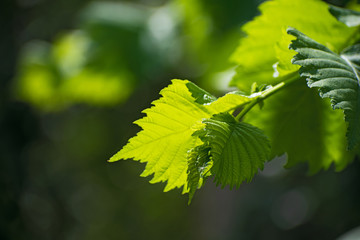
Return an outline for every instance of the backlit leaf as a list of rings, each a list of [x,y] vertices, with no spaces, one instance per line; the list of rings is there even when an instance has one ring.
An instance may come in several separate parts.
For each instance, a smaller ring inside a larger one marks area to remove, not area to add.
[[[263,169],[265,161],[269,160],[270,146],[269,140],[267,138],[261,130],[249,124],[242,122],[237,122],[233,116],[228,113],[221,113],[223,114],[214,115],[212,118],[203,120],[205,127],[204,129],[197,131],[200,132],[200,137],[206,146],[210,146],[210,154],[213,165],[211,169],[211,172],[214,177],[216,182],[224,187],[226,185],[230,185],[230,188],[237,187],[245,180],[249,182],[258,171],[258,169]]]
[[[191,92],[187,85],[190,81],[173,80],[171,85],[161,91],[162,98],[156,100],[152,103],[154,106],[143,111],[147,116],[134,122],[143,129],[136,136],[130,139],[128,144],[110,159],[111,162],[116,160],[133,158],[135,160],[147,163],[146,167],[141,176],[145,177],[154,174],[153,179],[149,182],[154,183],[168,181],[164,191],[168,191],[174,188],[184,186],[183,191],[188,191],[186,184],[187,182],[187,171],[188,167],[187,152],[198,145],[196,138],[192,136],[197,124],[201,124],[201,119],[210,117],[214,113],[207,106],[197,103],[192,95],[197,91]]]
[[[201,143],[197,136],[192,136],[195,131],[202,127],[202,119],[207,119],[215,114],[228,111],[235,108],[236,106],[241,107],[251,101],[251,97],[247,97],[236,93],[230,93],[216,100],[213,96],[189,81],[173,80],[171,85],[161,91],[162,98],[157,100],[152,103],[154,106],[143,111],[147,116],[134,122],[143,129],[136,136],[130,139],[128,144],[125,146],[109,160],[111,162],[123,159],[133,158],[134,160],[147,163],[146,167],[141,176],[145,177],[154,174],[153,179],[149,182],[154,183],[168,181],[164,191],[168,191],[174,188],[184,186],[183,191],[188,192],[187,181],[191,182],[190,190],[192,198],[194,186],[197,185],[195,178],[201,179],[201,172],[193,171],[195,162],[191,158],[198,158],[194,154],[190,154],[190,162],[193,168],[189,169],[192,174],[188,180],[188,151],[200,145]],[[203,161],[198,166],[203,165]]]
[[[325,2],[318,0],[274,0],[267,1],[260,6],[261,15],[243,26],[242,30],[246,33],[247,37],[242,38],[239,46],[232,56],[232,61],[239,65],[237,69],[237,73],[231,82],[231,86],[236,86],[242,90],[248,90],[253,82],[263,83],[275,85],[280,80],[274,77],[274,68],[280,61],[282,74],[287,74],[293,70],[297,70],[291,63],[292,53],[287,49],[290,42],[290,37],[286,35],[286,30],[288,26],[294,27],[304,32],[321,43],[334,49],[341,50],[348,39],[352,37],[356,29],[349,28],[345,25],[335,19],[328,11],[328,6]]]

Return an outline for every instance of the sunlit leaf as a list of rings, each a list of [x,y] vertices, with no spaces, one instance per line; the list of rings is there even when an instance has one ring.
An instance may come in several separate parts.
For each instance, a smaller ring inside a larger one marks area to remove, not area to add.
[[[265,161],[269,160],[270,146],[269,140],[267,138],[260,129],[243,122],[237,122],[233,116],[228,113],[221,113],[223,114],[214,115],[212,118],[203,120],[205,127],[198,133],[205,146],[210,146],[210,154],[213,165],[211,169],[211,172],[217,183],[223,186],[230,185],[230,188],[237,187],[244,181],[250,181],[259,169],[263,169]]]
[[[250,96],[246,96],[241,93],[237,92],[231,92],[217,99],[217,101],[211,102],[209,105],[210,108],[214,109],[217,113],[231,111],[235,109],[243,106],[250,102],[253,98]]]
[[[352,29],[338,21],[328,12],[328,6],[325,2],[318,0],[274,0],[263,3],[260,7],[261,15],[243,26],[242,30],[246,33],[247,37],[242,38],[239,46],[232,57],[232,61],[239,65],[237,69],[237,73],[230,84],[238,87],[242,90],[248,90],[253,82],[272,84],[276,84],[279,80],[274,77],[274,67],[278,64],[280,59],[281,70],[285,70],[281,74],[287,74],[295,67],[291,65],[292,53],[289,54],[288,45],[291,42],[289,36],[285,36],[287,27],[292,26],[304,32],[321,43],[334,49],[342,49],[347,40],[352,37],[356,29]]]
[[[145,177],[154,174],[151,183],[163,182],[167,181],[165,191],[184,186],[183,191],[186,192],[190,190],[190,201],[197,187],[201,187],[203,176],[201,170],[208,162],[204,156],[203,147],[195,148],[202,144],[197,135],[192,135],[203,126],[202,119],[210,119],[212,115],[232,110],[238,107],[242,107],[251,101],[251,97],[244,96],[237,93],[230,93],[218,99],[213,96],[189,81],[173,80],[171,85],[161,91],[162,97],[152,103],[154,106],[143,111],[147,116],[134,122],[143,129],[137,135],[129,140],[129,143],[110,159],[111,162],[123,159],[133,158],[134,160],[147,163],[146,167],[142,175]],[[250,179],[250,176],[245,174],[242,179]],[[188,180],[190,183],[189,190],[187,184]],[[254,174],[254,168],[249,171]],[[190,163],[190,169],[187,168]]]
[[[196,146],[198,140],[192,136],[197,124],[201,124],[202,118],[209,118],[213,113],[207,106],[197,103],[193,97],[194,91],[192,93],[187,87],[188,81],[173,80],[171,85],[161,91],[162,98],[156,100],[152,103],[154,106],[143,111],[147,116],[134,122],[143,129],[136,136],[130,139],[127,145],[109,160],[113,161],[132,158],[141,162],[146,162],[147,164],[142,176],[145,177],[154,174],[151,183],[168,181],[164,191],[168,191],[174,188],[184,186],[184,192],[186,192],[187,172],[188,167],[187,152]]]

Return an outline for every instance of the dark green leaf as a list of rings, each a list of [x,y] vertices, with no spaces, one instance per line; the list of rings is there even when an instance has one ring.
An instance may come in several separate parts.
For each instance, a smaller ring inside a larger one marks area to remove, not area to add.
[[[334,53],[324,46],[311,39],[302,33],[295,29],[289,27],[288,33],[298,38],[292,41],[290,48],[299,53],[293,58],[293,63],[301,66],[299,71],[301,76],[306,77],[309,88],[318,87],[321,98],[330,98],[333,109],[344,109],[345,119],[349,124],[347,132],[348,146],[350,151],[360,144],[360,81],[359,72],[360,66],[356,64],[359,60],[360,48],[358,45],[352,47],[344,51],[344,54],[339,55]]]
[[[211,175],[210,171],[212,166],[212,162],[210,158],[210,147],[204,144],[204,145],[199,146],[192,149],[188,152],[188,181],[189,195],[189,199],[188,203],[190,204],[193,197],[197,189],[201,188],[206,178]]]
[[[359,26],[360,24],[360,12],[355,11],[353,10],[341,8],[333,6],[330,6],[329,9],[330,13],[335,17],[341,22],[345,23],[346,25],[350,27]]]

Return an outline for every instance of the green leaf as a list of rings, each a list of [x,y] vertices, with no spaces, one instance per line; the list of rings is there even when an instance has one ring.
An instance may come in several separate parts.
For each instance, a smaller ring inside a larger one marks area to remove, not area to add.
[[[196,102],[200,104],[207,104],[212,102],[218,99],[206,91],[202,89],[193,83],[191,82],[187,82],[186,85],[187,89],[188,88]]]
[[[216,182],[224,187],[226,185],[230,185],[230,188],[237,187],[245,180],[249,182],[258,171],[259,168],[263,169],[264,164],[268,159],[270,151],[270,146],[269,141],[260,129],[243,122],[237,122],[233,116],[228,113],[221,113],[223,114],[214,115],[213,118],[202,120],[206,127],[198,131],[199,136],[206,146],[210,146],[210,153],[213,164],[211,172],[214,176]]]
[[[246,96],[241,93],[237,91],[235,91],[226,94],[215,101],[210,103],[209,106],[211,108],[217,113],[232,111],[237,108],[242,107],[251,101],[253,96]]]
[[[197,189],[201,188],[203,184],[205,179],[211,175],[211,170],[213,163],[210,157],[210,146],[203,144],[205,145],[198,146],[192,149],[188,153],[188,179],[189,195],[189,199],[188,204],[190,204],[193,197]]]
[[[154,106],[143,111],[147,116],[134,122],[143,129],[135,137],[131,138],[126,146],[125,146],[109,160],[111,162],[123,159],[133,158],[135,161],[146,162],[147,164],[145,169],[141,176],[145,177],[154,174],[153,179],[149,182],[154,183],[168,181],[164,191],[168,191],[174,188],[184,186],[183,191],[184,193],[188,191],[187,181],[191,183],[190,190],[190,201],[194,193],[193,189],[195,185],[201,184],[194,181],[196,174],[201,175],[201,171],[197,173],[190,169],[192,175],[188,179],[188,151],[200,145],[201,143],[197,136],[192,136],[194,132],[198,130],[203,125],[202,120],[209,118],[215,114],[229,111],[237,107],[241,107],[251,101],[251,97],[244,96],[237,93],[230,93],[218,99],[213,96],[189,81],[173,80],[171,85],[161,91],[162,98],[157,100],[152,103]],[[195,158],[194,153],[192,153],[190,158]],[[193,167],[194,159],[190,161]],[[201,181],[203,177],[198,177]]]
[[[360,12],[355,11],[353,10],[341,8],[333,6],[330,6],[329,9],[330,13],[335,17],[339,20],[338,21],[342,22],[348,26],[349,27],[359,26],[360,24]]]
[[[298,38],[293,41],[290,47],[299,53],[293,58],[293,63],[301,66],[300,73],[301,77],[306,77],[309,88],[318,87],[321,98],[330,98],[333,109],[344,109],[345,119],[348,123],[347,138],[350,151],[360,144],[360,78],[359,65],[360,45],[353,46],[349,48],[340,55],[336,54],[324,46],[318,43],[297,30],[289,27],[288,33]]]
[[[168,181],[164,191],[168,191],[174,188],[184,186],[183,192],[187,192],[187,171],[188,167],[187,152],[199,144],[197,138],[192,136],[193,133],[201,123],[201,119],[211,117],[214,112],[207,106],[197,103],[193,96],[198,90],[190,89],[186,86],[190,81],[173,80],[171,85],[161,91],[162,98],[156,100],[152,103],[154,106],[143,111],[147,116],[134,122],[143,129],[136,136],[130,139],[128,144],[125,146],[109,160],[111,162],[119,160],[132,158],[137,161],[143,162],[147,162],[146,168],[141,176],[145,177],[154,174],[153,179],[149,182],[154,183]]]
[[[344,44],[348,39],[352,37],[356,29],[349,28],[345,25],[339,22],[329,13],[327,4],[319,0],[274,0],[272,1],[267,1],[260,6],[261,15],[243,26],[242,30],[246,33],[247,37],[242,38],[239,46],[232,56],[232,61],[238,65],[237,72],[230,84],[236,86],[242,90],[248,90],[253,82],[272,84],[273,85],[281,81],[274,77],[274,71],[273,67],[280,63],[281,67],[280,75],[289,73],[298,69],[291,65],[291,59],[293,54],[287,49],[291,39],[286,33],[287,26],[292,26],[304,32],[321,43],[334,49],[341,50]]]
[[[309,168],[309,172],[313,174],[322,169],[327,169],[334,163],[337,171],[341,170],[353,160],[354,155],[346,150],[346,125],[343,119],[343,113],[339,110],[332,111],[329,100],[320,98],[316,90],[307,87],[305,81],[296,81],[287,87],[285,91],[280,91],[266,100],[265,106],[261,109],[256,107],[246,114],[245,121],[264,130],[265,134],[270,138],[272,149],[271,158],[287,153],[288,161],[286,167],[291,167],[299,163],[308,163]]]

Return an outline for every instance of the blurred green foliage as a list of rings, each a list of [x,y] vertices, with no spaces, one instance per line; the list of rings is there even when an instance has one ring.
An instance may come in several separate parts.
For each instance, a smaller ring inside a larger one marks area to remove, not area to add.
[[[21,65],[18,87],[18,92],[21,97],[32,104],[45,110],[58,110],[75,103],[87,103],[95,105],[107,105],[117,103],[127,97],[132,89],[131,83],[132,75],[125,70],[119,70],[115,71],[107,70],[106,66],[99,66],[95,61],[91,67],[90,45],[94,44],[85,33],[78,31],[59,37],[52,48],[45,43],[39,42],[33,42],[26,47]],[[102,63],[106,64],[103,60]]]
[[[226,4],[196,0],[175,0],[156,7],[142,4],[119,2],[93,2],[80,11],[77,22],[77,29],[58,34],[52,42],[36,41],[30,42],[23,48],[18,71],[16,91],[19,98],[30,103],[41,110],[48,111],[60,110],[72,105],[80,103],[102,106],[113,106],[126,100],[136,87],[143,82],[153,81],[160,75],[175,68],[180,72],[190,72],[189,77],[204,81],[220,92],[226,88],[231,68],[228,58],[240,36],[239,25],[255,14],[256,6],[259,2],[253,1],[242,3],[235,1],[230,1]]]

